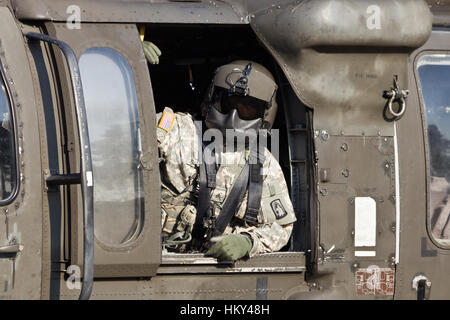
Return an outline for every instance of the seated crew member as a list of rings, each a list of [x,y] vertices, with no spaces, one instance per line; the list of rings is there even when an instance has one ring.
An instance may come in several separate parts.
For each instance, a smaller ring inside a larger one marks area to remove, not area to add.
[[[247,256],[263,253],[278,251],[288,243],[296,219],[282,170],[278,162],[265,147],[263,151],[245,149],[238,151],[228,146],[214,158],[221,160],[209,165],[199,155],[199,151],[202,146],[202,133],[189,113],[174,113],[172,109],[166,107],[162,113],[157,114],[157,132],[158,146],[161,159],[160,166],[162,188],[161,193],[163,243],[167,248],[180,252],[204,251],[222,261],[234,261]],[[265,67],[251,61],[236,61],[217,69],[202,109],[206,127],[210,129],[217,129],[226,134],[226,129],[232,129],[242,132],[249,129],[271,129],[277,110],[277,105],[275,99],[277,87],[271,74]]]

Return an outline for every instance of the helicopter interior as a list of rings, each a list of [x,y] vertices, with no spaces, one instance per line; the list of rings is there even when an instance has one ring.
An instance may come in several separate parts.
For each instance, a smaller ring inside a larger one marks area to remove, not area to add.
[[[290,241],[281,251],[306,252],[310,249],[310,213],[312,209],[310,204],[311,166],[312,157],[309,157],[311,149],[311,128],[312,110],[303,105],[293,92],[277,63],[259,41],[250,26],[208,25],[184,25],[148,24],[145,31],[145,41],[153,42],[162,52],[157,65],[148,64],[150,73],[155,104],[156,112],[161,112],[166,107],[170,107],[176,112],[187,112],[200,118],[200,107],[206,91],[211,82],[214,71],[217,67],[235,60],[251,60],[263,65],[275,76],[279,89],[277,95],[278,111],[273,128],[279,130],[279,162],[284,173],[296,214],[297,218]],[[303,160],[291,159],[299,154]],[[267,144],[270,150],[271,140]]]

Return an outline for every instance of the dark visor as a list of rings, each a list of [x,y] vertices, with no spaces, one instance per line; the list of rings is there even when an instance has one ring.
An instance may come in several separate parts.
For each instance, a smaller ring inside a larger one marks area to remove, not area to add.
[[[236,109],[240,118],[243,120],[254,120],[259,118],[263,118],[267,106],[267,102],[250,96],[230,95],[224,90],[221,95],[220,104],[220,113],[227,114],[234,109]]]

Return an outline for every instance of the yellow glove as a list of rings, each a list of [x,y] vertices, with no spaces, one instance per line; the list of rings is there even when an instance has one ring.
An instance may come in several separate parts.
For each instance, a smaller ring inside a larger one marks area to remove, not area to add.
[[[143,41],[143,44],[145,56],[147,60],[150,64],[159,64],[159,56],[161,55],[161,51],[160,50],[156,45],[151,42],[145,41]]]

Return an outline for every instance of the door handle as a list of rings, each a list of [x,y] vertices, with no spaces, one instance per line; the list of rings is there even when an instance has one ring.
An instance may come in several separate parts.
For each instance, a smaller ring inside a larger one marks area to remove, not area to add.
[[[413,279],[412,283],[412,287],[417,291],[417,300],[428,300],[430,295],[431,283],[427,277],[423,275],[418,275]]]

